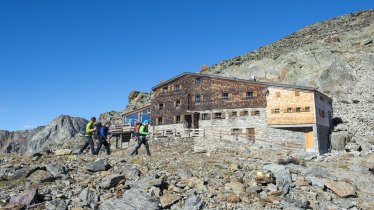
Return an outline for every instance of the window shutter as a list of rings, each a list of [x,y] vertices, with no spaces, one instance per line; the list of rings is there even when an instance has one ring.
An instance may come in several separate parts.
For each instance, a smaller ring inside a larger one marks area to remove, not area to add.
[[[258,94],[257,91],[253,91],[253,97],[257,97]]]
[[[255,114],[256,116],[255,111],[251,111],[251,116],[255,116]]]
[[[201,100],[199,101],[203,102],[203,95],[200,95]]]
[[[283,112],[286,113],[288,112],[288,108],[284,108]]]
[[[271,113],[275,113],[275,109],[271,109]]]
[[[221,119],[225,119],[226,118],[226,114],[227,113],[223,112],[221,114]]]

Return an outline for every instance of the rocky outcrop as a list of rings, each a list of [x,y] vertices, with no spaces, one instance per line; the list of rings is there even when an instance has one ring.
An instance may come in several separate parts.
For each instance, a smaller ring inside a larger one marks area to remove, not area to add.
[[[374,118],[372,112],[373,108],[374,88],[374,9],[350,14],[314,24],[306,27],[276,42],[244,55],[233,58],[212,66],[201,73],[208,74],[216,74],[245,79],[249,79],[254,76],[261,81],[275,82],[300,85],[312,86],[333,97],[334,116],[339,118],[346,127],[345,131],[336,130],[337,133],[344,132],[334,136],[334,147],[343,149],[348,138],[355,137],[370,142],[374,142]]]
[[[48,125],[29,130],[9,132],[10,131],[0,131],[0,151],[4,153],[12,153],[16,152],[21,153],[27,152],[31,153],[48,149],[55,149],[62,148],[71,147],[71,143],[79,132],[81,124],[86,120],[82,118],[68,116],[66,115],[61,115],[48,124]]]
[[[142,107],[151,103],[152,95],[152,93],[147,93],[136,91],[132,91],[129,95],[128,97],[129,103],[125,110],[124,109],[124,113],[132,111]]]

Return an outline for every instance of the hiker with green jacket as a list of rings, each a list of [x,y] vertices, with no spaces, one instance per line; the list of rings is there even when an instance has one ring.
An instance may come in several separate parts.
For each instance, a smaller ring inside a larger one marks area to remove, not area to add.
[[[96,118],[94,117],[92,117],[90,121],[87,123],[86,127],[85,138],[86,140],[84,146],[79,150],[78,155],[79,155],[89,146],[90,146],[91,152],[94,156],[95,152],[94,145],[93,137],[92,139],[94,133],[96,130],[95,124],[96,122]]]
[[[148,120],[145,120],[141,126],[139,130],[139,138],[136,145],[134,149],[131,153],[130,155],[133,156],[135,154],[137,154],[138,150],[141,146],[143,143],[146,149],[148,157],[149,156],[151,155],[147,138],[145,137],[149,134],[148,129],[148,124],[149,124]]]

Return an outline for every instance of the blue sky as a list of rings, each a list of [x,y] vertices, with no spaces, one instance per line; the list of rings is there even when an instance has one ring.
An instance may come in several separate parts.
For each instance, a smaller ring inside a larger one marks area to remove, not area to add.
[[[271,43],[305,26],[351,12],[374,8],[374,2],[370,0],[319,0],[307,1],[293,0],[275,1],[265,0],[259,1],[237,0],[166,0],[108,1],[82,0],[46,1],[34,0],[2,0],[0,4],[0,130],[14,130],[27,129],[46,124],[54,118],[62,114],[85,117],[96,116],[103,112],[114,110],[121,110],[126,106],[128,93],[132,90],[148,91],[160,82],[186,71],[197,72],[204,63],[209,66],[229,58],[247,53],[260,47]]]

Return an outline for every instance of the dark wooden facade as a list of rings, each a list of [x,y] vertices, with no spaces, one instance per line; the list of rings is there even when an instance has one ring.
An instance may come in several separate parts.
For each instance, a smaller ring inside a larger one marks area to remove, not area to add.
[[[227,78],[222,78],[210,77],[205,75],[192,73],[190,74],[185,74],[174,79],[168,81],[154,88],[154,97],[152,101],[151,112],[152,121],[156,124],[171,124],[179,122],[179,117],[183,121],[185,116],[196,114],[200,111],[226,109],[255,108],[266,107],[266,85],[257,83],[253,81],[246,81]],[[162,118],[162,123],[158,123],[158,118]]]

